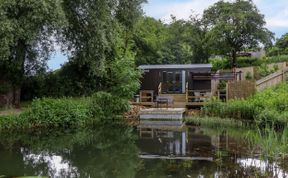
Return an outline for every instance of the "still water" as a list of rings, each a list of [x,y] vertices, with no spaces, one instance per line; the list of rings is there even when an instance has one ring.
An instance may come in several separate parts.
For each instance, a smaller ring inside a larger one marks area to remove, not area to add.
[[[19,134],[19,133],[0,134],[0,177],[34,176],[45,176],[54,178],[71,178],[75,177],[92,178],[177,178],[230,177],[288,177],[288,167],[284,161],[280,162],[275,162],[266,160],[261,157],[256,145],[251,145],[244,136],[245,131],[241,131],[215,130],[201,127],[191,126],[186,126],[181,123],[146,123],[142,122],[137,128],[130,128],[119,124],[107,125],[102,125],[92,129],[72,131],[54,131],[47,132]]]

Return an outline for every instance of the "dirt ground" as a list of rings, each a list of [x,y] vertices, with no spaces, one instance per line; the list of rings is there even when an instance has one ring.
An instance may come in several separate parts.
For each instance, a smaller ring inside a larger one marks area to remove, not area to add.
[[[14,115],[18,115],[22,113],[24,111],[21,109],[11,109],[3,110],[5,109],[1,110],[0,111],[0,116],[5,116]]]

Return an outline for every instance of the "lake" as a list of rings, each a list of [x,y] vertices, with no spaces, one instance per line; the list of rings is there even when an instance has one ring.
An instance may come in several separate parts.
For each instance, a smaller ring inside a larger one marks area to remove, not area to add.
[[[246,131],[234,129],[230,130],[205,128],[197,126],[187,126],[179,122],[175,123],[147,123],[143,122],[137,127],[132,128],[120,124],[100,125],[92,129],[67,131],[49,131],[25,133],[1,133],[0,138],[0,175],[6,178],[21,176],[43,176],[59,178],[71,178],[75,177],[92,178],[165,178],[216,177],[288,177],[288,165],[283,161],[276,162],[264,159],[261,155],[259,148],[248,141],[245,136]]]

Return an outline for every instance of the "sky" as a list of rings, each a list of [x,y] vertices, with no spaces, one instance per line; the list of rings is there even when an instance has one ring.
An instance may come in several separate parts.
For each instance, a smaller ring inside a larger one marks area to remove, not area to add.
[[[202,15],[203,11],[213,4],[219,0],[148,0],[148,3],[144,5],[144,11],[146,16],[150,16],[155,18],[160,19],[168,23],[172,14],[178,18],[176,19],[189,19],[190,14],[198,15]],[[264,14],[267,24],[267,28],[275,34],[276,38],[280,37],[288,31],[288,0],[254,0],[253,2],[256,4],[261,14]],[[57,51],[51,58],[48,62],[48,67],[53,70],[60,68],[63,63],[67,60],[67,56]]]

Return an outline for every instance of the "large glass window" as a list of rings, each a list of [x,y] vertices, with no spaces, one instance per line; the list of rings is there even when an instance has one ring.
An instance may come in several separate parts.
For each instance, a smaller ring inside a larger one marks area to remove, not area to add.
[[[162,92],[165,93],[182,93],[182,71],[163,71],[162,76],[163,76],[162,81]]]

